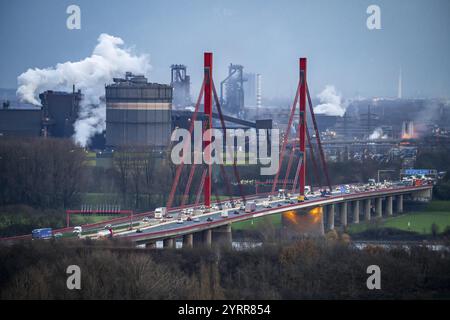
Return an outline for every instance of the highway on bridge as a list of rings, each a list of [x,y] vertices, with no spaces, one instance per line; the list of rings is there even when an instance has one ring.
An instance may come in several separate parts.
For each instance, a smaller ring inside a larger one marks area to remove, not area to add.
[[[156,224],[157,225],[139,227],[139,233],[135,230],[122,232],[115,234],[115,237],[126,238],[136,242],[150,239],[155,240],[180,236],[226,225],[237,222],[299,209],[308,209],[329,204],[378,197],[392,196],[430,189],[431,185],[413,187],[397,186],[370,191],[343,193],[334,190],[330,196],[324,197],[318,194],[310,195],[304,202],[298,203],[296,200],[296,194],[287,199],[281,199],[274,197],[272,201],[268,200],[267,196],[258,198],[251,200],[256,202],[256,210],[252,212],[247,213],[239,208],[225,208],[196,216],[198,220],[178,222],[177,215],[179,211],[169,213],[173,216],[172,220]],[[220,217],[223,211],[228,211],[228,217]],[[269,202],[270,207],[266,206]]]
[[[238,204],[235,208],[226,208],[225,203],[230,202],[225,200],[214,204],[213,209],[222,206],[222,210],[218,209],[191,217],[191,221],[185,220],[180,224],[178,219],[182,212],[182,208],[174,208],[168,212],[172,218],[158,219],[153,218],[154,212],[145,212],[129,217],[116,218],[92,224],[82,225],[83,231],[81,238],[97,238],[98,232],[108,227],[114,230],[113,236],[139,243],[151,240],[160,240],[171,237],[175,238],[181,236],[227,225],[237,222],[299,209],[309,209],[330,204],[336,204],[342,202],[408,194],[432,189],[432,185],[414,186],[405,186],[398,182],[388,187],[367,191],[359,191],[365,187],[360,184],[356,185],[350,185],[350,190],[347,194],[340,191],[334,191],[328,196],[324,197],[317,193],[308,195],[304,202],[298,203],[296,199],[297,193],[286,199],[274,197],[269,202],[267,194],[248,196],[246,201],[255,201],[256,209],[252,212],[246,212],[238,207],[243,203]],[[53,234],[61,233],[66,236],[73,234],[74,227],[53,230]],[[32,235],[25,235],[7,238],[1,240],[15,240],[30,239]],[[222,211],[228,211],[228,217],[221,217]],[[191,206],[183,207],[186,209],[195,207]],[[143,222],[145,217],[148,222]],[[270,207],[266,206],[268,201]],[[133,230],[129,230],[131,225]]]

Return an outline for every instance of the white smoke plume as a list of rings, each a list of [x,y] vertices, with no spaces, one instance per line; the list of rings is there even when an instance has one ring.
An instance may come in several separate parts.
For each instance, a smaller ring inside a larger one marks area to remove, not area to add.
[[[335,87],[331,85],[327,85],[323,91],[316,96],[319,98],[320,104],[314,108],[314,112],[318,114],[323,114],[333,116],[343,116],[345,113],[347,105],[343,101],[341,95],[336,91]]]
[[[378,127],[376,128],[375,128],[373,132],[369,137],[370,140],[387,139],[388,137],[386,133],[385,135],[382,129],[383,128]]]
[[[104,85],[112,82],[113,77],[122,77],[128,71],[139,74],[148,75],[151,68],[148,55],[135,55],[130,48],[124,47],[124,42],[121,38],[102,33],[98,38],[98,42],[91,55],[80,61],[59,63],[54,67],[42,69],[37,68],[29,69],[18,77],[18,86],[17,95],[23,101],[39,106],[38,94],[46,90],[71,91],[73,83],[83,92],[83,98],[78,118],[75,124],[74,140],[83,147],[87,145],[94,134],[102,132],[105,128],[106,107],[100,98],[105,92]]]

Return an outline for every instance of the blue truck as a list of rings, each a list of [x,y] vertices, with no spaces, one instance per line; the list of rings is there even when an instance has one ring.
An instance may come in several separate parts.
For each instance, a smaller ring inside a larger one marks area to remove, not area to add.
[[[32,231],[32,239],[48,239],[52,238],[53,234],[52,232],[52,228],[39,228],[41,229],[36,229]]]

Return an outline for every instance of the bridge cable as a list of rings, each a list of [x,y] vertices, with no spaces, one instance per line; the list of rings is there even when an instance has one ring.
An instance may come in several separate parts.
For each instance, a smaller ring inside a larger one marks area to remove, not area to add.
[[[323,148],[321,142],[320,136],[317,124],[310,94],[307,82],[306,84],[306,88],[309,107],[311,113],[312,121],[313,121],[316,138],[322,165],[326,179],[326,181],[330,191],[331,193],[332,189],[331,184],[326,163]]]
[[[273,194],[278,183],[279,176],[284,158],[284,156],[288,139],[289,134],[295,112],[295,110],[299,97],[299,96],[301,84],[299,81],[298,85],[293,105],[292,104],[291,112],[290,114],[286,132],[283,140],[282,147],[280,155],[281,155],[277,172],[275,178],[273,182],[271,193]]]
[[[183,167],[184,165],[184,161],[182,161],[178,166],[176,172],[175,177],[173,181],[168,201],[166,206],[169,211],[172,206],[175,194]],[[199,106],[204,93],[205,80],[203,80],[200,91],[195,107],[192,119],[189,130],[189,137],[191,137],[194,128],[194,124],[197,118]],[[187,139],[184,143],[183,152],[185,151],[188,145],[188,143],[192,143],[192,141],[191,140],[187,141]],[[185,155],[183,153],[183,159]]]
[[[219,116],[222,128],[226,136],[226,128],[224,119],[221,107],[213,79],[212,82],[213,94],[215,103]],[[240,195],[242,198],[245,205],[246,202],[246,198],[244,193],[243,190],[239,173],[237,168],[236,161],[236,160],[233,154],[233,169],[236,181],[238,185]],[[229,180],[224,169],[223,168],[223,164],[221,164],[221,172],[225,181],[228,186],[227,188],[229,188]],[[230,201],[233,201],[231,200],[232,198],[230,194],[230,196]],[[227,189],[230,190],[232,189]]]

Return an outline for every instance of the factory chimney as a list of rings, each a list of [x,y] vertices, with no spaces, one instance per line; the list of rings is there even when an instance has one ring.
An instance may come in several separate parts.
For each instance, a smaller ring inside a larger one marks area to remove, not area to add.
[[[256,74],[256,105],[258,109],[261,107],[262,94],[261,83],[261,74]]]
[[[402,99],[402,71],[400,68],[398,83],[398,94],[397,98],[400,99]]]
[[[415,138],[414,122],[412,121],[404,121],[402,124],[402,139],[411,139]]]

